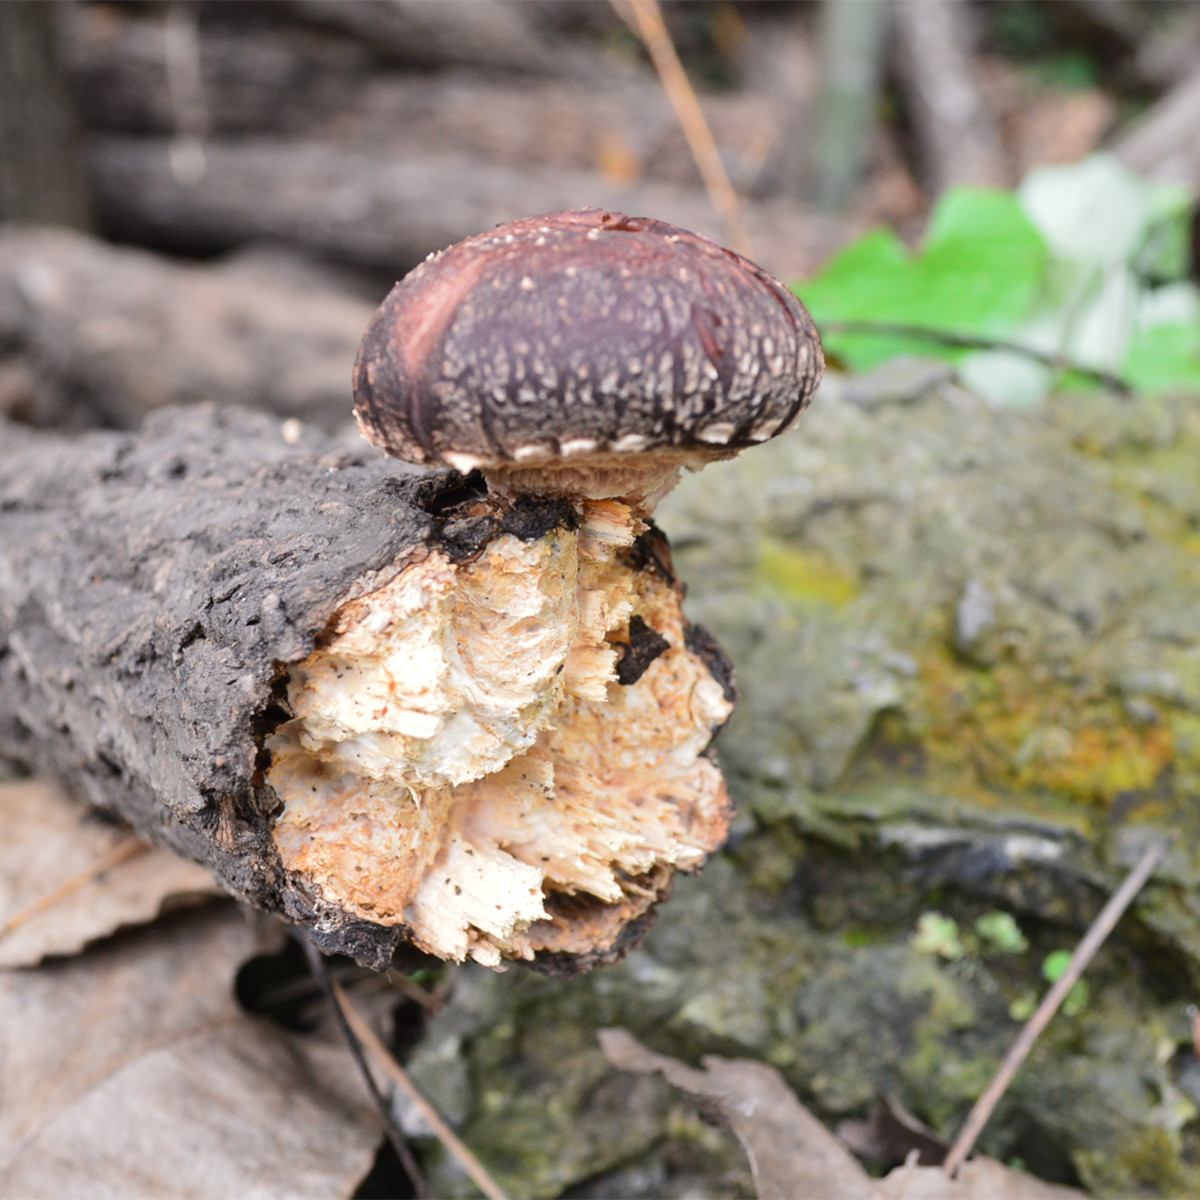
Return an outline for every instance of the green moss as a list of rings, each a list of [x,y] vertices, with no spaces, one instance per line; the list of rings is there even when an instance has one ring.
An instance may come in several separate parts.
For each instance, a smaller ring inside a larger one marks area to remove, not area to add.
[[[1193,1200],[1200,1192],[1200,1171],[1180,1161],[1178,1138],[1167,1130],[1159,1128],[1141,1128],[1130,1131],[1113,1145],[1103,1148],[1079,1150],[1073,1157],[1087,1190],[1099,1200],[1121,1200],[1133,1196],[1153,1196],[1171,1200]]]
[[[860,593],[856,579],[836,566],[819,553],[801,551],[776,538],[765,536],[758,540],[757,550],[756,577],[760,584],[790,600],[816,603],[839,607],[854,599]]]

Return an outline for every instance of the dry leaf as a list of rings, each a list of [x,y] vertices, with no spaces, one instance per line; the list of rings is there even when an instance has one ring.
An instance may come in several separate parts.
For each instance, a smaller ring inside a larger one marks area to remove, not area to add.
[[[937,1137],[935,1132],[906,1111],[892,1096],[881,1096],[866,1120],[845,1120],[839,1123],[835,1132],[840,1141],[859,1156],[879,1159],[888,1164],[906,1163],[914,1150],[918,1165],[938,1166],[943,1162],[950,1146]]]
[[[110,939],[71,959],[56,960],[37,969],[0,972],[0,1195],[33,1199],[72,1196],[136,1198],[280,1198],[349,1196],[371,1166],[379,1140],[377,1119],[345,1047],[294,1034],[240,1010],[232,990],[238,967],[256,954],[276,951],[286,936],[277,925],[227,904],[209,904]]]
[[[645,1073],[658,1071],[680,1089],[715,1100],[749,1156],[759,1200],[794,1200],[798,1197],[835,1197],[839,1200],[1087,1200],[1081,1191],[1052,1185],[983,1157],[967,1162],[952,1181],[937,1167],[901,1166],[882,1180],[873,1180],[827,1129],[800,1104],[778,1071],[763,1063],[706,1056],[703,1071],[643,1047],[625,1029],[600,1030],[600,1044],[610,1063],[621,1069]]]
[[[600,1045],[610,1063],[618,1068],[641,1073],[660,1072],[674,1085],[693,1094],[713,1098],[744,1148],[750,1161],[759,1200],[794,1200],[798,1197],[836,1197],[840,1200],[879,1200],[875,1184],[848,1151],[801,1105],[776,1069],[757,1062],[706,1056],[703,1071],[645,1048],[624,1029],[607,1029],[599,1032]]]
[[[878,1184],[880,1200],[1086,1200],[1085,1194],[1075,1189],[1047,1183],[1023,1172],[1013,1170],[994,1160],[982,1157],[966,1162],[952,1181],[937,1167],[898,1167]]]
[[[122,927],[149,922],[166,910],[219,893],[205,870],[169,852],[131,841],[128,832],[100,821],[46,780],[0,783],[0,967],[32,966],[49,956],[71,954]]]

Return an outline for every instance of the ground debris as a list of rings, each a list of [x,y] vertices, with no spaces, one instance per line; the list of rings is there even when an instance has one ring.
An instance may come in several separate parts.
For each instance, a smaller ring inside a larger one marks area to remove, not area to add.
[[[0,846],[0,968],[33,967],[47,957],[72,954],[124,927],[148,923],[166,911],[220,894],[207,871],[163,849],[153,848],[135,838],[126,826],[105,822],[67,798],[51,781],[38,779],[0,784],[0,812],[5,834]]]
[[[0,1194],[33,1198],[78,1195],[141,1197],[253,1196],[262,1198],[350,1196],[371,1165],[379,1139],[377,1122],[343,1046],[288,1032],[240,1010],[232,990],[235,973],[253,955],[276,951],[285,936],[280,926],[224,903],[175,915],[39,969],[0,972],[0,1053],[6,1086],[0,1100]]]
[[[759,1200],[787,1200],[794,1197],[836,1196],[841,1200],[1067,1200],[1084,1197],[1078,1190],[1047,1184],[992,1160],[979,1159],[966,1164],[954,1180],[937,1168],[905,1164],[880,1181],[872,1179],[838,1140],[799,1102],[778,1071],[764,1063],[705,1056],[703,1071],[646,1048],[623,1029],[606,1029],[599,1032],[601,1046],[613,1066],[638,1073],[660,1072],[677,1088],[714,1101],[721,1116],[732,1127],[750,1158]]]

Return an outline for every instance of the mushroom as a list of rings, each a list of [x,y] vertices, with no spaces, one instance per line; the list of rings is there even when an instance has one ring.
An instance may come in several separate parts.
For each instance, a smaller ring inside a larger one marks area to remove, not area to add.
[[[790,428],[808,405],[824,367],[820,342],[808,311],[784,285],[744,258],[686,230],[656,220],[587,209],[519,220],[456,244],[417,267],[387,296],[364,337],[354,372],[357,420],[365,436],[395,456],[416,463],[482,470],[490,488],[504,494],[529,493],[623,499],[644,513],[673,485],[682,466],[697,469],[710,460],[731,457]]]
[[[587,210],[515,221],[434,255],[395,287],[366,331],[355,369],[356,416],[365,435],[397,458],[483,475],[488,491],[443,484],[436,519],[471,534],[405,564],[373,591],[342,604],[312,655],[287,673],[288,721],[270,737],[267,780],[284,803],[273,833],[283,862],[323,901],[376,922],[403,926],[416,945],[442,957],[499,965],[506,957],[576,967],[619,957],[634,942],[678,870],[696,870],[726,835],[732,807],[707,744],[733,711],[732,669],[709,634],[686,621],[665,541],[648,516],[683,468],[734,455],[787,429],[809,403],[824,362],[808,312],[786,288],[752,263],[687,231],[658,221]]]

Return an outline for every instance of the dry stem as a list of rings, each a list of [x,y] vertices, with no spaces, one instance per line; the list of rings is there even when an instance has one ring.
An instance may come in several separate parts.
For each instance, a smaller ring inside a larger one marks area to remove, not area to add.
[[[338,983],[332,981],[332,990],[352,1031],[390,1081],[412,1102],[433,1129],[441,1142],[460,1164],[471,1179],[489,1200],[507,1200],[507,1196],[494,1181],[480,1162],[435,1109],[418,1090],[407,1074],[378,1037],[370,1025]]]
[[[1121,917],[1166,855],[1174,839],[1164,838],[1152,844],[1095,919],[1074,952],[1066,968],[1022,1030],[993,1079],[975,1104],[943,1163],[943,1172],[952,1177],[968,1155],[994,1109],[1039,1036]]]
[[[682,129],[711,201],[724,223],[729,244],[741,255],[754,259],[753,247],[742,217],[741,204],[726,170],[713,135],[666,26],[657,0],[612,0],[615,11],[634,30],[645,45]]]

